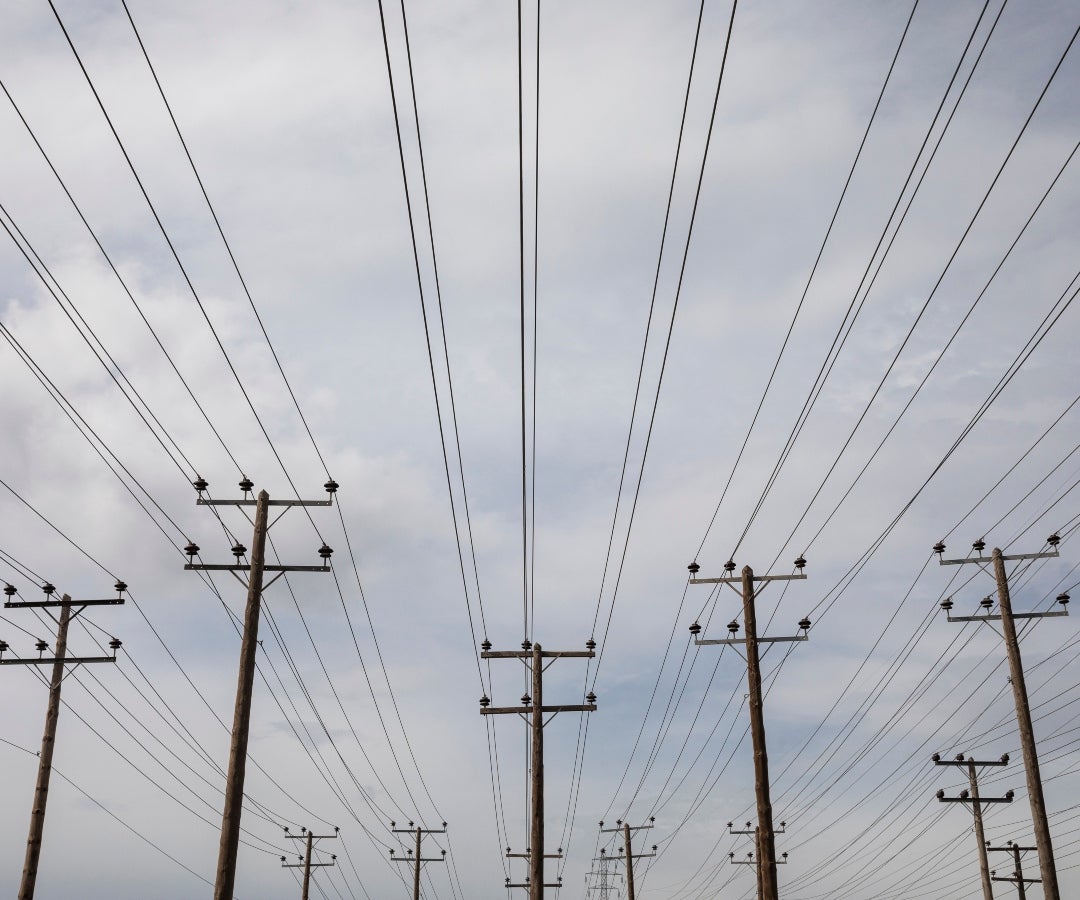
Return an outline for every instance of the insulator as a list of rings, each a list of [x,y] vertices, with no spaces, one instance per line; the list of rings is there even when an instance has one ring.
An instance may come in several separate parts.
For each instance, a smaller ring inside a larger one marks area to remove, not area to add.
[[[981,608],[990,609],[993,605],[993,600],[989,596],[980,601]]]
[[[528,705],[531,701],[530,694],[526,693],[521,696],[521,703],[524,705]]]
[[[587,702],[591,705],[596,704],[597,697],[594,692],[590,691],[590,693],[586,697]]]
[[[939,753],[934,753],[932,756],[932,760],[935,764],[939,762],[941,758]]]
[[[933,551],[939,555],[943,554],[946,548],[946,544],[942,541],[938,541],[933,547]]]
[[[801,571],[806,565],[806,560],[801,554],[794,562],[795,568]]]
[[[690,633],[695,636],[701,632],[701,626],[696,620],[689,628]]]
[[[204,492],[209,486],[208,482],[203,478],[199,477],[192,483],[196,490],[200,493]]]
[[[1056,599],[1058,603],[1066,607],[1070,600],[1070,595],[1067,593],[1063,593],[1058,595]]]
[[[491,650],[492,645],[489,640],[485,639],[481,644],[481,648],[485,653]]]
[[[799,621],[798,625],[800,629],[804,630],[808,630],[812,623],[807,617],[805,617]]]
[[[0,654],[1,654],[10,648],[7,642],[0,640]]]
[[[40,640],[36,642],[36,649],[41,653],[48,649],[48,644],[44,640]]]
[[[952,609],[954,605],[950,596],[944,600],[940,604],[941,608],[947,611]]]
[[[185,552],[188,556],[192,558],[200,552],[199,546],[193,542],[189,542],[185,548]]]
[[[1014,791],[1010,790],[1006,792],[1005,798],[1010,802],[1011,802],[1014,796]]]
[[[14,596],[17,592],[16,588],[10,584],[6,584],[3,590],[5,594],[9,597]]]
[[[1060,540],[1059,534],[1055,532],[1047,538],[1046,542],[1050,547],[1055,548],[1059,544]]]
[[[318,551],[318,555],[324,560],[329,560],[333,553],[333,550],[324,542]]]
[[[733,634],[737,633],[740,627],[738,621],[733,620],[727,624],[728,631]]]
[[[480,705],[485,708],[490,706],[491,701],[489,697],[485,693],[480,699]]]
[[[962,790],[961,790],[959,795],[961,799],[967,799],[969,796],[969,791],[966,789]]]
[[[527,651],[532,649],[532,643],[526,639],[521,644],[522,649]]]
[[[591,638],[587,640],[585,645],[587,650],[592,651],[596,649],[596,643],[594,639]]]
[[[245,494],[251,492],[254,486],[254,484],[250,479],[245,476],[239,483],[239,486]]]
[[[972,549],[981,554],[985,547],[985,541],[981,538],[972,543]]]
[[[246,553],[246,547],[238,542],[238,543],[233,546],[231,551],[236,558],[238,559]]]
[[[737,566],[733,560],[729,559],[724,565],[725,571],[730,572],[734,571]]]
[[[1004,753],[1001,758],[1001,762],[1004,764],[1008,764],[1010,758],[1008,753]]]
[[[330,494],[334,494],[338,490],[339,486],[337,482],[330,478],[324,485],[326,492]]]
[[[700,570],[699,564],[695,561],[688,565],[688,569],[692,576],[697,574]]]
[[[46,584],[42,586],[42,590],[47,596],[51,596],[56,590],[54,586],[50,583],[46,583]]]
[[[963,753],[958,753],[955,758],[957,762],[963,762],[965,759],[965,754]]]
[[[114,588],[117,592],[121,594],[127,589],[127,584],[119,580],[115,583]]]
[[[945,793],[943,789],[939,789],[936,794],[936,796],[939,800],[943,800],[945,796]]]
[[[109,643],[110,648],[115,651],[121,648],[122,644],[121,640],[116,638],[112,638]]]

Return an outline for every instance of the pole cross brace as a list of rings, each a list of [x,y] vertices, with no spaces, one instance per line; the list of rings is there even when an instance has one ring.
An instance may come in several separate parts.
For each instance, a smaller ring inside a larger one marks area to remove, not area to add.
[[[808,641],[808,635],[797,635],[799,636],[761,637],[757,638],[757,643],[798,642]],[[739,639],[695,639],[695,645],[738,645],[747,643],[745,638]]]
[[[507,847],[506,858],[531,858],[531,850],[527,850],[519,853],[512,852]],[[556,853],[545,853],[543,858],[563,859],[563,853],[561,849]]]
[[[480,713],[484,715],[507,714],[530,714],[535,710],[532,705],[513,707],[493,707],[481,708]],[[540,707],[540,712],[569,712],[578,711],[587,712],[596,711],[596,704],[582,704],[580,705],[544,705]]]
[[[689,584],[742,584],[742,576],[723,576],[725,577],[703,578],[691,578]],[[753,576],[753,582],[762,582],[792,580],[806,580],[808,576],[804,573],[787,575],[775,575]]]
[[[1013,554],[1009,555],[1003,554],[1001,558],[1005,561],[1010,561],[1030,559],[1055,558],[1059,556],[1058,552],[1055,550],[1051,552],[1046,552],[1026,554]],[[993,558],[982,556],[978,557],[955,559],[939,559],[939,565],[960,565],[970,563],[991,563]]]
[[[116,598],[72,601],[66,602],[62,600],[28,601],[9,601],[4,603],[4,608],[8,609],[23,608],[51,608],[66,605],[76,607],[107,605],[121,605],[125,602],[124,598],[118,597]]]
[[[31,658],[13,659],[0,659],[0,665],[38,665],[53,664],[61,660],[55,657],[33,659]],[[66,655],[62,661],[66,664],[73,666],[85,663],[95,663],[116,662],[118,657],[114,656],[92,657],[67,657]]]
[[[332,500],[272,500],[267,501],[267,506],[288,507],[328,507],[334,505]],[[240,500],[212,499],[197,497],[197,505],[210,506],[235,506],[240,507],[257,505],[257,499],[244,499]]]

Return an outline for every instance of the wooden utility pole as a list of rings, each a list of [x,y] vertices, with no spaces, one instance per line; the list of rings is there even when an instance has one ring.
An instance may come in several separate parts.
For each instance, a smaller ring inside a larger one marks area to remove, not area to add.
[[[961,753],[956,756],[955,760],[942,760],[939,754],[935,753],[932,758],[935,765],[948,766],[966,766],[969,778],[969,790],[963,791],[955,798],[947,798],[943,790],[939,790],[936,795],[940,802],[953,802],[970,803],[974,819],[975,831],[979,854],[981,880],[984,900],[994,900],[987,854],[987,843],[984,836],[982,806],[988,803],[1011,803],[1014,795],[1010,789],[1003,798],[984,798],[980,796],[978,784],[978,769],[987,766],[1006,766],[1010,760],[1008,754],[1004,754],[999,760],[987,761],[978,761]]]
[[[118,598],[74,601],[65,593],[60,600],[54,600],[55,587],[48,583],[42,587],[47,599],[40,601],[13,600],[18,591],[10,584],[5,585],[4,592],[8,599],[4,604],[4,608],[42,608],[47,610],[59,607],[59,618],[47,613],[57,624],[57,629],[54,658],[45,658],[42,654],[49,648],[45,640],[37,641],[38,658],[4,658],[2,654],[10,648],[6,641],[0,641],[0,665],[52,665],[52,673],[36,783],[24,864],[18,896],[19,900],[30,900],[34,897],[42,843],[45,817],[60,706],[62,682],[65,676],[65,666],[75,667],[85,663],[115,662],[121,643],[116,637],[109,642],[114,655],[98,657],[71,657],[67,655],[68,624],[89,606],[122,604],[126,584],[117,581]],[[79,607],[72,613],[72,606]]]
[[[988,852],[1009,852],[1013,855],[1015,869],[1012,877],[1000,877],[992,870],[990,879],[994,881],[1014,883],[1017,888],[1019,900],[1025,900],[1026,896],[1025,884],[1040,883],[1041,879],[1023,878],[1021,856],[1023,852],[1036,851],[1036,847],[1022,847],[1008,840],[1006,847],[987,847]]]
[[[798,623],[802,633],[798,636],[762,638],[757,635],[755,582],[805,579],[805,559],[800,556],[795,562],[797,573],[790,575],[775,575],[755,576],[750,566],[744,566],[740,579],[732,575],[736,564],[730,560],[725,565],[728,576],[716,578],[696,578],[699,567],[696,561],[688,567],[691,573],[690,584],[727,584],[733,588],[740,583],[746,636],[743,640],[734,638],[740,626],[734,620],[727,625],[731,638],[723,640],[704,640],[696,638],[702,627],[696,622],[689,627],[697,645],[745,645],[745,659],[747,663],[750,727],[753,748],[760,848],[758,865],[761,871],[762,893],[764,900],[778,900],[775,842],[764,723],[759,644],[792,641],[805,641],[811,623],[806,617]]]
[[[410,848],[405,857],[397,856],[394,849],[390,849],[390,857],[397,862],[406,862],[412,865],[414,878],[413,900],[420,900],[420,880],[422,864],[428,862],[445,862],[446,850],[442,850],[441,856],[428,858],[422,857],[422,835],[446,833],[446,822],[442,823],[441,829],[424,829],[418,826],[414,827],[414,823],[410,822],[408,829],[396,829],[396,823],[391,822],[392,833],[405,834],[415,834],[415,855]]]
[[[309,893],[313,867],[314,868],[336,865],[336,855],[331,855],[331,862],[312,861],[312,854],[315,840],[338,838],[339,828],[335,827],[335,835],[315,835],[305,828],[301,828],[301,835],[294,835],[289,833],[289,829],[285,826],[286,838],[305,841],[305,852],[301,862],[295,863],[287,863],[285,855],[281,857],[282,868],[304,868],[301,900],[309,900]]]
[[[732,822],[728,822],[727,826],[730,834],[739,835],[754,836],[754,850],[747,854],[747,860],[736,860],[734,852],[729,853],[731,864],[745,864],[755,866],[757,885],[757,900],[762,900],[764,895],[763,891],[762,870],[760,863],[762,856],[760,834],[760,828],[753,826],[751,822],[747,822],[745,829],[735,829]],[[774,829],[774,834],[784,834],[786,830],[786,822],[782,821],[779,829]],[[788,854],[784,852],[776,861],[778,865],[787,863]]]
[[[214,900],[232,900],[234,890],[246,767],[251,708],[262,594],[265,589],[287,571],[328,572],[332,550],[324,543],[318,552],[323,561],[320,566],[268,565],[265,561],[265,547],[269,527],[269,507],[283,507],[282,515],[297,506],[330,506],[339,484],[330,479],[324,487],[331,496],[331,500],[271,500],[264,489],[255,500],[251,495],[254,484],[245,477],[239,484],[243,492],[241,500],[214,500],[204,495],[209,483],[200,478],[193,483],[198,493],[197,505],[255,507],[254,529],[250,562],[246,564],[240,561],[248,550],[238,542],[232,549],[236,564],[205,564],[193,562],[200,548],[191,541],[184,550],[190,558],[185,570],[230,571],[243,582],[240,573],[247,571],[247,594],[237,687],[215,885]],[[265,572],[277,572],[275,576],[264,586]]]
[[[513,714],[521,716],[531,729],[532,762],[530,847],[527,852],[530,872],[528,880],[524,883],[512,884],[507,878],[506,887],[528,887],[530,900],[542,900],[545,887],[561,887],[561,878],[557,883],[549,884],[544,883],[544,806],[543,731],[545,725],[544,714],[551,713],[551,719],[560,712],[580,711],[589,712],[596,710],[596,696],[591,692],[587,695],[585,704],[571,705],[543,705],[543,687],[544,659],[573,658],[591,658],[595,656],[595,643],[591,638],[586,644],[586,651],[543,651],[540,645],[523,640],[521,651],[492,651],[490,641],[483,641],[481,659],[520,659],[531,671],[532,695],[526,694],[521,698],[522,707],[490,707],[491,701],[486,695],[480,699],[481,715]]]
[[[975,616],[948,616],[949,621],[979,621],[985,623],[1000,621],[1002,625],[1001,635],[1004,639],[1024,760],[1027,786],[1039,859],[1041,879],[1046,900],[1061,900],[1043,791],[1033,727],[1015,623],[1015,619],[1034,619],[1067,615],[1068,594],[1063,593],[1056,598],[1063,608],[1059,612],[1013,613],[1005,561],[1053,558],[1059,555],[1056,549],[1061,537],[1054,533],[1047,540],[1051,552],[1004,555],[1000,549],[994,547],[989,561],[982,553],[986,543],[980,539],[972,545],[978,556],[960,559],[942,559],[945,543],[939,542],[934,548],[942,565],[977,564],[986,570],[986,563],[991,563],[997,587],[999,614],[991,616],[992,600],[985,598],[981,604],[986,613]],[[948,614],[953,605],[950,597],[941,604]]]
[[[620,854],[624,853],[627,890],[627,900],[635,900],[635,888],[633,864],[635,859],[650,857],[655,857],[657,848],[654,844],[651,853],[634,853],[632,845],[631,832],[639,830],[652,829],[655,817],[650,817],[648,825],[631,827],[628,823],[620,820],[616,823],[619,827],[605,830],[603,821],[600,822],[600,832],[605,833],[623,832],[624,848],[620,850]]]

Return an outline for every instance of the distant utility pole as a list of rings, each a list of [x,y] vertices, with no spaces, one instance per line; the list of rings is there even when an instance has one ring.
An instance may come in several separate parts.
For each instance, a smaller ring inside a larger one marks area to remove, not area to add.
[[[762,858],[760,835],[760,828],[752,826],[752,822],[746,822],[746,829],[735,829],[732,822],[726,824],[731,835],[744,835],[753,836],[754,840],[755,851],[748,852],[746,860],[736,859],[734,852],[729,853],[731,864],[743,864],[755,866],[755,870],[757,882],[757,900],[762,900],[763,896],[762,868],[759,862]],[[783,834],[786,830],[786,822],[782,821],[779,829],[775,830],[773,834]],[[778,865],[787,863],[788,855],[785,851],[777,861]]]
[[[285,855],[281,857],[282,868],[304,868],[301,900],[309,900],[309,892],[312,870],[317,867],[334,866],[336,861],[336,855],[331,855],[331,862],[312,862],[312,852],[315,841],[326,839],[337,839],[340,829],[335,827],[335,835],[315,835],[305,828],[301,828],[301,835],[294,835],[290,833],[288,827],[285,827],[286,837],[292,839],[305,841],[305,852],[301,862],[295,863],[287,863]]]
[[[24,865],[18,896],[18,900],[31,900],[34,896],[42,842],[45,816],[61,697],[61,687],[65,674],[65,665],[71,666],[72,672],[79,664],[92,663],[116,662],[116,653],[122,642],[113,637],[109,645],[113,652],[112,656],[90,657],[71,657],[67,655],[68,624],[88,606],[115,605],[124,604],[123,594],[127,586],[121,580],[114,585],[119,594],[116,598],[74,601],[65,593],[60,600],[54,600],[55,587],[47,582],[43,587],[46,599],[41,601],[17,601],[12,599],[17,593],[16,587],[5,583],[4,592],[8,599],[4,604],[5,609],[24,608],[42,608],[57,624],[57,629],[54,658],[47,658],[42,655],[49,647],[44,639],[36,642],[39,658],[3,658],[3,653],[9,649],[8,642],[0,641],[0,665],[53,665],[45,724],[41,748]],[[58,618],[47,610],[57,607],[61,610]]]
[[[1026,884],[1041,883],[1041,879],[1024,878],[1022,870],[1021,856],[1023,852],[1036,851],[1036,847],[1022,847],[1007,840],[1007,845],[1003,847],[987,847],[988,852],[1010,852],[1013,856],[1015,869],[1012,877],[1006,877],[996,876],[996,872],[991,871],[991,881],[1008,882],[1016,884],[1019,900],[1026,900]]]
[[[597,900],[609,900],[613,897],[617,897],[620,892],[619,884],[612,882],[613,877],[617,881],[620,876],[610,871],[609,866],[616,861],[614,857],[607,856],[605,849],[601,849],[599,857],[595,857],[592,861],[600,864],[599,870],[590,870],[588,875],[599,879],[599,883],[587,886],[586,893],[590,900],[595,896]]]
[[[955,760],[942,760],[939,754],[935,753],[932,758],[935,765],[948,766],[963,766],[967,769],[969,780],[969,790],[963,790],[957,798],[947,798],[943,790],[939,790],[936,795],[940,802],[949,802],[970,803],[974,819],[975,833],[979,851],[980,871],[984,900],[993,900],[991,877],[988,862],[983,826],[982,805],[989,803],[1011,803],[1014,795],[1010,789],[1002,798],[984,798],[980,796],[978,784],[978,769],[988,766],[1006,766],[1010,760],[1008,754],[1004,754],[999,760],[985,761],[978,761],[961,753],[956,756]]]
[[[420,900],[420,880],[422,864],[428,862],[445,862],[446,850],[442,850],[441,856],[428,858],[422,857],[422,837],[427,834],[441,834],[446,832],[446,823],[443,821],[441,829],[424,829],[409,822],[409,829],[396,829],[396,823],[391,822],[391,829],[394,834],[415,834],[415,855],[410,848],[404,857],[397,856],[394,849],[390,849],[390,857],[397,862],[406,862],[412,864],[414,871],[414,883],[413,896],[414,900]]]
[[[496,715],[507,714],[520,715],[531,729],[532,749],[531,805],[531,829],[529,855],[529,877],[525,883],[512,884],[507,880],[506,887],[528,887],[530,900],[542,900],[545,887],[561,887],[561,878],[557,884],[544,884],[544,805],[543,730],[545,725],[544,714],[551,713],[548,723],[560,712],[590,712],[596,710],[596,695],[590,691],[585,704],[571,705],[543,705],[543,674],[546,668],[543,659],[576,658],[594,658],[595,641],[588,639],[585,651],[543,651],[540,645],[524,640],[520,651],[492,651],[490,641],[483,641],[481,659],[520,659],[531,673],[532,697],[527,693],[521,697],[521,707],[490,707],[491,699],[485,695],[480,699],[481,715]]]
[[[1063,609],[1059,612],[1043,612],[1013,613],[1005,561],[1057,558],[1060,537],[1055,533],[1047,539],[1051,552],[1004,555],[1000,549],[994,548],[989,559],[983,556],[984,542],[981,538],[971,545],[979,556],[948,560],[941,558],[945,549],[944,541],[933,546],[941,565],[977,564],[986,571],[987,562],[992,564],[998,595],[999,615],[989,615],[993,604],[989,597],[980,602],[986,613],[975,616],[952,616],[949,612],[953,605],[951,597],[941,602],[951,622],[979,621],[988,624],[999,619],[1002,624],[1001,635],[1005,642],[1018,725],[1025,766],[1026,778],[1042,880],[1046,900],[1061,900],[1029,704],[1015,623],[1015,619],[1034,619],[1067,615],[1068,593],[1060,594],[1057,598]]]
[[[798,622],[802,633],[798,636],[762,638],[757,635],[755,582],[764,582],[805,579],[806,560],[801,556],[795,560],[796,574],[755,576],[750,566],[743,567],[741,578],[732,575],[736,564],[730,560],[724,566],[727,575],[719,578],[696,578],[700,566],[695,562],[688,566],[691,575],[690,584],[726,584],[738,593],[737,583],[741,585],[746,638],[734,638],[740,626],[734,620],[728,624],[729,640],[698,640],[701,627],[696,621],[689,627],[697,645],[745,645],[748,674],[750,729],[753,747],[758,820],[760,835],[759,864],[761,871],[763,900],[778,900],[778,890],[775,847],[764,722],[759,649],[761,643],[806,641],[810,621],[807,617]]]
[[[628,823],[618,820],[616,828],[604,829],[604,821],[600,822],[600,833],[611,833],[622,832],[624,841],[624,848],[620,848],[620,854],[625,853],[625,870],[627,886],[627,900],[635,900],[635,888],[633,864],[635,859],[655,857],[657,846],[653,844],[651,853],[634,853],[632,845],[631,832],[639,830],[651,829],[656,817],[650,817],[648,825],[636,826],[631,827]]]
[[[214,500],[204,495],[209,483],[200,477],[193,483],[198,493],[197,505],[218,506],[255,507],[254,532],[249,565],[240,561],[247,551],[240,542],[232,547],[235,564],[210,564],[194,563],[200,548],[191,541],[184,549],[190,559],[184,570],[229,571],[247,587],[247,596],[227,779],[214,896],[214,900],[232,900],[234,889],[246,766],[252,693],[254,680],[262,592],[284,574],[291,571],[328,572],[332,549],[324,543],[318,552],[324,563],[318,566],[270,565],[265,563],[265,548],[268,529],[293,507],[330,507],[339,485],[331,479],[323,486],[332,498],[328,500],[271,500],[264,489],[257,498],[252,498],[253,482],[246,478],[239,483],[244,498],[237,500]],[[269,507],[283,507],[282,513],[271,524],[268,520]],[[265,572],[278,573],[264,586],[263,580]],[[247,571],[246,584],[240,573]]]

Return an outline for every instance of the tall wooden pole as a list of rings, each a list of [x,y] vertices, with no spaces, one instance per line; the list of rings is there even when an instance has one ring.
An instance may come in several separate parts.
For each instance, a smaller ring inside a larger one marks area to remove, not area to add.
[[[635,900],[635,891],[633,861],[633,853],[631,837],[631,830],[628,822],[625,822],[623,826],[626,862],[627,900]]]
[[[414,885],[413,900],[420,900],[420,884],[422,848],[422,831],[420,827],[417,827],[415,837],[414,881]]]
[[[18,900],[32,900],[35,890],[43,833],[45,815],[53,758],[67,645],[67,636],[71,602],[70,596],[65,594],[61,605],[56,642],[55,660],[51,680],[45,725],[39,757],[39,766],[34,796],[26,853]]]
[[[234,888],[246,765],[252,695],[255,672],[268,516],[269,494],[264,490],[259,493],[257,500],[247,597],[228,771],[214,896],[214,900],[232,900]]]
[[[532,766],[531,792],[532,812],[530,858],[530,900],[543,900],[544,890],[544,861],[545,857],[544,812],[543,729],[543,699],[542,695],[543,673],[543,661],[540,643],[534,643],[532,649]]]
[[[311,860],[313,841],[313,833],[308,831],[306,837],[304,872],[302,887],[302,900],[309,900],[309,894],[311,871]]]
[[[742,571],[742,590],[744,610],[745,642],[748,670],[749,709],[754,762],[760,849],[759,867],[761,874],[763,900],[778,900],[777,875],[775,857],[775,846],[764,723],[761,676],[756,623],[754,578],[751,566],[745,566]]]
[[[991,552],[997,586],[1003,633],[1005,641],[1022,750],[1025,764],[1026,779],[1045,900],[1060,900],[1056,871],[1028,698],[1002,551],[996,548]]]
[[[1018,845],[1014,845],[1013,850],[1015,869],[1015,874],[1019,900],[1026,900],[1026,888],[1023,876],[1021,858],[1021,852]]]
[[[993,894],[988,860],[987,845],[984,836],[982,809],[979,792],[975,758],[969,758],[967,763],[976,837],[979,851],[980,870],[984,900],[993,900]]]

